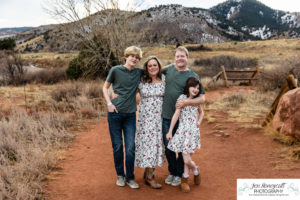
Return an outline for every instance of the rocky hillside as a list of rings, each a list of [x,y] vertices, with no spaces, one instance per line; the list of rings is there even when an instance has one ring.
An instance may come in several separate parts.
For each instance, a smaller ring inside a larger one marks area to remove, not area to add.
[[[221,29],[217,26],[218,22],[216,19],[216,17],[206,10],[198,8],[186,8],[182,6],[178,5],[169,5],[167,6],[163,5],[158,7],[148,9],[138,13],[134,16],[136,27],[143,28],[146,33],[145,41],[149,43],[174,44],[179,43],[215,43],[227,41],[228,39],[223,33],[224,30]]]
[[[244,33],[244,34],[251,35],[259,39],[263,39],[282,38],[282,37],[289,38],[300,37],[300,13],[290,13],[282,11],[272,9],[256,0],[229,0],[208,10],[215,15],[218,19],[226,24],[230,25],[237,30]]]
[[[253,40],[283,38],[294,38],[300,36],[300,13],[292,13],[274,10],[255,0],[229,0],[209,9],[195,8],[189,8],[178,5],[162,5],[138,12],[135,12],[133,17],[130,18],[136,27],[132,30],[134,35],[144,31],[144,36],[136,43],[145,44],[156,44],[160,45],[190,43],[215,43],[233,40],[243,41],[248,40]],[[67,51],[80,49],[80,43],[71,35],[65,31],[64,25],[57,26],[49,25],[31,29],[15,36],[20,51],[59,51],[63,52]],[[99,25],[101,14],[97,13],[81,21],[91,21],[85,27],[86,31],[91,32]],[[70,23],[67,28],[77,29]]]

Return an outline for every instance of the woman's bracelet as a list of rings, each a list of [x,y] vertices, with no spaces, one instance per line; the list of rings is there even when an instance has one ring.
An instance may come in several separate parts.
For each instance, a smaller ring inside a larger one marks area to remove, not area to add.
[[[111,102],[106,105],[109,106],[113,104]]]

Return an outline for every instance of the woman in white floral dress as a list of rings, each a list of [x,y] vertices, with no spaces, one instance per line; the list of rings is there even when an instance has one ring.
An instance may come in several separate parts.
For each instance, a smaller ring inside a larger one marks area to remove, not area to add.
[[[163,142],[162,129],[162,118],[161,114],[162,110],[163,97],[165,88],[165,80],[164,75],[161,74],[161,65],[159,61],[155,56],[150,56],[144,64],[144,73],[141,81],[138,87],[140,95],[140,100],[136,136],[136,144],[135,165],[140,168],[145,168],[144,178],[146,184],[151,186],[152,188],[157,189],[163,187],[155,181],[154,176],[154,171],[156,166],[162,166],[165,159]]]

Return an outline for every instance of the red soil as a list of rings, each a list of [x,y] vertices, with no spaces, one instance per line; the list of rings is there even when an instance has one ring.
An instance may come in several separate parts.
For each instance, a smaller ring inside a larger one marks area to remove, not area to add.
[[[199,165],[202,177],[202,182],[200,186],[196,186],[192,185],[192,180],[189,180],[191,187],[191,192],[187,194],[180,191],[179,187],[174,187],[164,184],[164,180],[168,174],[166,162],[162,168],[157,168],[156,173],[157,180],[164,185],[161,190],[154,190],[144,184],[142,176],[143,169],[135,168],[136,181],[140,184],[140,189],[136,190],[125,187],[119,187],[115,185],[116,177],[113,161],[112,149],[108,130],[108,126],[106,118],[101,120],[97,125],[90,130],[82,133],[77,138],[73,145],[68,151],[66,155],[66,160],[59,165],[60,170],[56,171],[53,175],[55,179],[49,182],[46,191],[48,198],[54,200],[70,200],[129,199],[133,200],[138,199],[155,199],[159,200],[168,199],[183,199],[212,200],[231,200],[236,199],[236,182],[237,178],[300,178],[300,168],[298,164],[279,157],[279,152],[284,146],[274,141],[269,137],[263,134],[262,130],[240,128],[237,123],[232,123],[226,122],[227,118],[226,113],[216,113],[217,122],[210,124],[205,121],[201,124],[201,141],[202,145],[201,149],[197,151],[193,157],[194,161]],[[206,97],[208,101],[212,101],[216,97],[223,93],[228,93],[235,92],[241,89],[249,90],[249,87],[233,87],[229,89],[223,89],[207,92]],[[227,138],[214,133],[217,124],[223,126],[224,132],[230,134]],[[282,170],[275,169],[276,163],[286,167]]]

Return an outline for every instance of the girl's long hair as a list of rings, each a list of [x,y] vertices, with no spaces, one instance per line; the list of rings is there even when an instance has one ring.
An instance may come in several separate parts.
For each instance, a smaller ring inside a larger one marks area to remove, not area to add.
[[[159,60],[156,56],[149,56],[145,62],[143,66],[143,74],[141,80],[143,82],[150,83],[152,82],[152,78],[150,76],[148,72],[148,66],[147,66],[149,61],[152,60],[156,60],[156,63],[157,61],[159,67],[159,71],[157,75],[158,78],[161,79],[161,64]]]
[[[199,85],[199,92],[194,98],[198,97],[200,94],[201,89],[201,85],[198,79],[194,77],[190,77],[186,82],[186,84],[184,89],[184,93],[188,98],[189,96],[189,88],[192,87],[197,87],[195,86]]]

